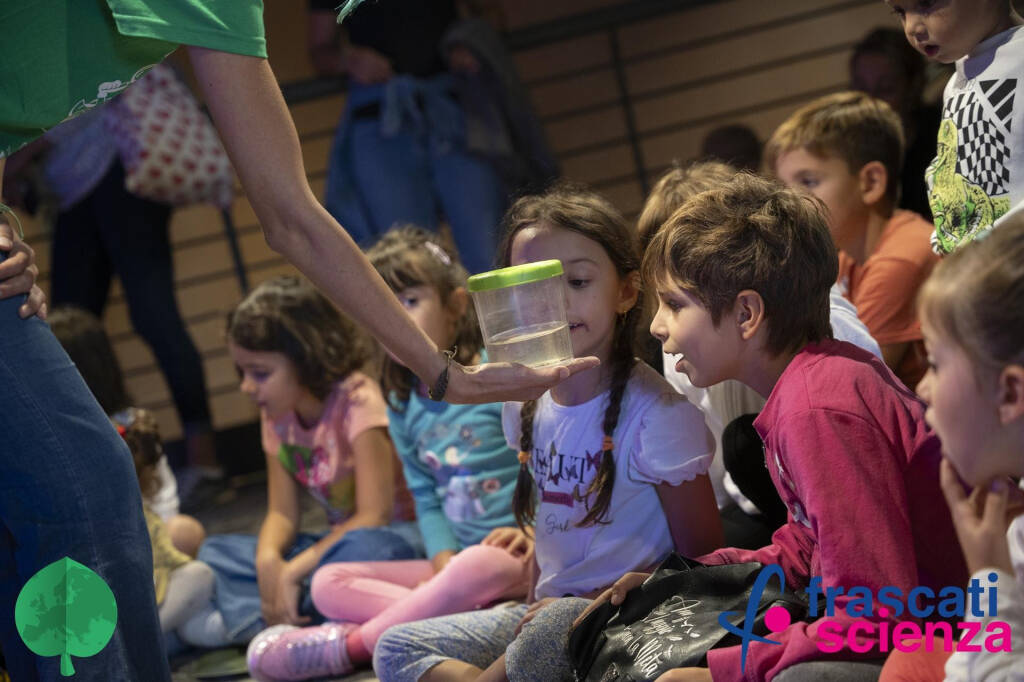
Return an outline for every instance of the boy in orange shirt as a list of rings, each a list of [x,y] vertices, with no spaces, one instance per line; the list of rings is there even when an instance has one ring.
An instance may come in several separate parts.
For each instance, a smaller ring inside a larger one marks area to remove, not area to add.
[[[808,191],[823,202],[829,211],[829,229],[840,252],[838,282],[844,294],[857,308],[858,316],[881,346],[884,361],[907,386],[914,389],[928,367],[915,306],[916,294],[938,260],[929,244],[933,226],[915,212],[896,210],[904,145],[900,119],[887,104],[862,93],[846,92],[820,98],[799,109],[774,132],[765,149],[766,168],[790,187]]]

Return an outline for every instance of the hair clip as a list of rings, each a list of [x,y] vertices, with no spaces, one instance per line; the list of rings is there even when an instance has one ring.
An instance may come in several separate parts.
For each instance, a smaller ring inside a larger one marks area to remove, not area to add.
[[[602,444],[602,452],[608,451],[612,451],[614,448],[613,440],[611,436],[604,436]]]
[[[524,451],[520,451],[517,457],[520,464],[524,465],[528,463],[530,459],[530,454]]]
[[[451,266],[451,260],[448,254],[437,244],[431,241],[426,241],[424,245],[444,266]]]

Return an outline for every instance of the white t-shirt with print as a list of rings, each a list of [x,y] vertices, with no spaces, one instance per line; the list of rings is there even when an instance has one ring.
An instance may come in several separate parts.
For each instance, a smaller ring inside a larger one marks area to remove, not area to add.
[[[530,467],[537,485],[536,556],[540,571],[536,588],[537,598],[584,594],[615,581],[625,573],[656,563],[675,548],[655,486],[663,482],[674,486],[706,473],[714,452],[714,442],[699,410],[675,391],[658,373],[645,364],[637,363],[627,386],[614,438],[616,477],[606,523],[580,528],[575,526],[587,513],[586,504],[574,499],[574,490],[583,495],[599,468],[603,438],[602,424],[609,397],[608,391],[580,405],[565,406],[555,403],[548,391],[537,402]],[[519,450],[521,402],[508,402],[503,407],[503,429],[510,446]]]

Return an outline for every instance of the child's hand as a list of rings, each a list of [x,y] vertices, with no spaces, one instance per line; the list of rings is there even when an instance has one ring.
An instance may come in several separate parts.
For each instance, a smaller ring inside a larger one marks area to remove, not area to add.
[[[941,463],[941,483],[970,574],[984,569],[997,568],[1013,575],[1013,570],[1006,534],[1011,521],[1022,511],[1020,490],[1012,487],[1007,479],[996,479],[973,490],[969,496],[965,492],[960,479],[951,463],[945,457]]]
[[[650,573],[632,572],[626,574],[601,594],[581,613],[573,623],[573,628],[578,627],[583,620],[593,611],[606,601],[610,601],[614,605],[621,604],[627,593],[644,582],[650,575]]]
[[[548,597],[534,602],[529,606],[528,610],[515,629],[514,633],[517,637],[524,626],[535,618],[538,613],[546,606],[557,599],[556,597]]]
[[[280,575],[285,565],[283,558],[279,556],[270,556],[257,558],[257,578],[260,596],[262,617],[268,626],[283,622],[277,611],[277,593]]]
[[[311,617],[299,615],[299,602],[301,594],[301,585],[304,575],[295,575],[295,571],[290,568],[292,564],[287,563],[280,574],[276,595],[276,605],[275,609],[278,622],[294,625],[305,625],[311,622]]]
[[[714,682],[709,669],[703,668],[692,668],[679,668],[667,671],[657,678],[656,682]]]
[[[511,555],[520,559],[525,563],[532,562],[534,555],[534,542],[531,536],[517,527],[500,527],[492,530],[483,540],[481,544],[505,549]]]

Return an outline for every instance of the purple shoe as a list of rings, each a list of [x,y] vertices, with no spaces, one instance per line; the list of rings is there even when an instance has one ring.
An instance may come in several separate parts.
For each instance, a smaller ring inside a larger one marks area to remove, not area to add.
[[[250,674],[260,682],[291,682],[332,675],[346,675],[354,670],[347,653],[346,636],[357,625],[350,623],[326,623],[322,625],[301,628],[290,625],[277,625],[264,630],[250,642],[247,652],[247,661]]]

